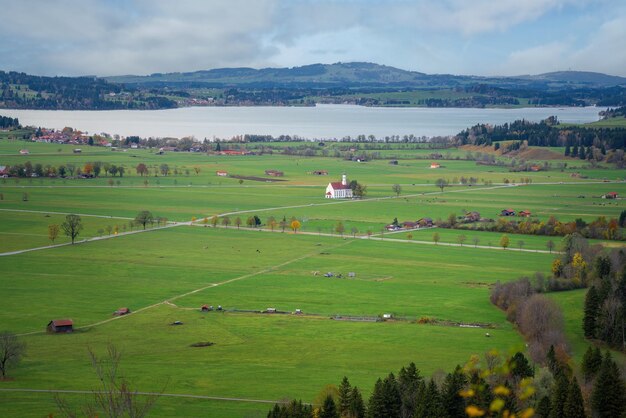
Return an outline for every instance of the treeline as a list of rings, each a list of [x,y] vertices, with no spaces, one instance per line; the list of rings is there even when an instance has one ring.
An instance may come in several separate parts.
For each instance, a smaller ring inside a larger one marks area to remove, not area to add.
[[[507,219],[509,217],[500,217],[496,222],[473,222],[470,224],[462,222],[454,221],[451,216],[446,220],[437,220],[437,225],[442,227],[506,233],[510,233],[532,235],[555,236],[566,236],[572,234],[580,234],[583,238],[595,239],[618,240],[626,240],[626,236],[622,228],[626,228],[626,212],[623,212],[619,218],[608,218],[601,216],[591,222],[587,222],[580,218],[570,222],[562,222],[551,216],[546,222],[538,219],[526,218],[520,221]],[[470,229],[467,225],[471,225]]]
[[[177,107],[177,103],[165,97],[147,94],[135,89],[127,89],[120,85],[110,83],[105,80],[92,77],[50,77],[29,75],[24,73],[0,71],[0,107],[7,108],[86,110],[137,109],[157,109]]]
[[[459,145],[491,145],[495,142],[508,140],[523,141],[529,146],[558,147],[574,146],[583,147],[594,147],[601,150],[622,150],[626,149],[626,128],[592,128],[572,126],[568,127],[560,127],[555,116],[537,123],[523,120],[493,126],[485,124],[477,124],[460,132],[455,137]]]
[[[2,116],[0,116],[0,129],[6,129],[19,128],[20,126],[18,118],[14,118]]]
[[[603,357],[599,350],[590,350],[583,361],[583,376],[576,376],[570,367],[556,356],[554,348],[550,348],[544,367],[538,368],[530,363],[520,351],[511,357],[500,356],[495,350],[485,354],[483,359],[475,356],[463,367],[457,366],[451,373],[441,376],[424,377],[413,363],[401,368],[397,376],[392,373],[376,381],[369,399],[365,403],[358,388],[352,385],[345,376],[339,386],[329,385],[320,394],[313,404],[306,404],[301,401],[278,403],[268,412],[267,418],[441,418],[486,417],[531,417],[550,418],[623,417],[626,398],[624,379],[608,351]]]
[[[61,177],[61,178],[77,176],[90,177],[98,177],[102,174],[123,177],[126,170],[125,166],[108,163],[98,162],[88,162],[83,165],[72,163],[62,164],[58,166],[46,165],[40,163],[32,164],[29,160],[24,163],[16,164],[7,167],[7,172],[9,176],[22,178],[41,177]]]

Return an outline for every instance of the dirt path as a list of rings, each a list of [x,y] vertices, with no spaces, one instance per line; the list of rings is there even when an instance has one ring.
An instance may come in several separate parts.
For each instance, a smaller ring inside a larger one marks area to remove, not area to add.
[[[240,398],[224,397],[200,395],[186,394],[159,393],[153,392],[136,392],[137,395],[146,396],[168,397],[181,398],[186,398],[210,400],[254,403],[273,404],[279,402],[275,400],[250,399],[246,398]],[[46,393],[53,394],[51,393],[68,394],[93,394],[93,391],[85,390],[65,390],[43,389],[13,388],[0,388],[0,392],[19,393]]]

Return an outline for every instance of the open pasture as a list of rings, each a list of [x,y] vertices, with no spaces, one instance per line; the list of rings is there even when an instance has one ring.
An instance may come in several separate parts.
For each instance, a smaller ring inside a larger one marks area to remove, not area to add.
[[[28,356],[2,388],[90,390],[96,383],[87,358],[88,345],[100,352],[111,341],[124,352],[123,370],[140,390],[193,395],[272,400],[297,397],[310,402],[325,384],[338,383],[345,374],[367,394],[376,379],[412,361],[427,375],[439,369],[450,370],[473,355],[495,347],[502,351],[524,348],[522,339],[488,299],[491,284],[549,270],[553,254],[473,248],[473,236],[480,237],[479,245],[498,245],[500,233],[436,229],[444,242],[455,242],[460,233],[469,237],[462,248],[408,243],[405,232],[384,235],[384,240],[363,238],[369,228],[375,235],[396,216],[400,222],[425,217],[436,219],[475,210],[494,220],[503,208],[526,209],[543,221],[553,215],[563,221],[620,216],[624,201],[600,199],[609,190],[626,196],[626,184],[592,182],[570,177],[570,170],[511,174],[506,167],[489,167],[462,160],[444,161],[441,169],[429,169],[429,159],[400,159],[397,166],[382,160],[360,163],[331,158],[274,155],[231,157],[169,152],[161,156],[147,150],[112,151],[85,146],[79,155],[69,146],[1,141],[2,165],[26,161],[53,165],[99,161],[127,166],[124,177],[89,179],[0,179],[0,252],[47,245],[47,224],[63,222],[63,213],[83,213],[84,230],[79,239],[93,237],[108,226],[130,229],[127,222],[145,209],[172,222],[188,222],[195,216],[199,223],[0,258],[5,309],[0,313],[1,328],[20,334],[28,346]],[[266,416],[268,404],[162,397],[157,404],[156,416]],[[55,411],[50,393],[0,393],[0,415],[41,417]],[[324,199],[325,185],[345,174],[369,187],[365,200],[333,201]],[[247,217],[299,218],[303,233],[259,231],[245,227]],[[585,345],[576,326],[581,292],[564,292],[565,316],[576,359]],[[215,169],[247,176],[263,176],[266,169],[282,169],[286,181],[271,183],[216,177]],[[72,318],[77,328],[73,335],[50,335],[42,332],[50,319]],[[242,229],[202,227],[202,218],[217,215],[242,218]],[[545,241],[559,237],[511,236],[511,248],[524,239],[524,250],[546,250]],[[437,177],[452,179],[463,176],[479,178],[476,187],[454,185],[441,192],[434,184]],[[165,163],[180,174],[139,177],[133,167],[141,161],[153,170]],[[397,320],[382,322],[335,321],[328,318],[336,315],[372,318],[391,313]],[[472,323],[490,324],[491,338],[485,338],[485,329],[425,324],[418,322]],[[584,171],[591,178],[618,178],[620,173],[603,168]],[[533,178],[529,186],[502,186],[504,178],[518,182],[520,176]],[[432,241],[433,230],[412,231],[414,241]],[[204,304],[224,306],[226,312],[201,313],[199,307]],[[111,313],[121,307],[130,307],[134,314],[114,318]],[[339,220],[345,225],[344,240],[333,230]],[[17,156],[15,148],[29,147],[30,156]],[[402,184],[402,195],[394,197],[391,184]],[[261,314],[269,306],[289,314]],[[194,342],[214,342],[212,347],[190,347]],[[329,176],[312,176],[313,170],[329,170]],[[341,273],[343,278],[322,276],[327,272]],[[351,238],[353,226],[358,229],[357,239]],[[80,395],[67,395],[78,403]]]
[[[167,383],[166,392],[259,399],[303,396],[310,401],[324,384],[338,381],[345,375],[368,392],[375,378],[414,360],[425,374],[466,361],[471,354],[496,347],[504,351],[520,345],[521,339],[487,298],[489,282],[509,279],[515,272],[539,269],[550,261],[548,255],[412,245],[289,234],[183,226],[165,230],[2,258],[3,280],[7,304],[0,321],[16,333],[40,331],[51,318],[71,317],[79,329],[72,335],[51,335],[37,333],[23,337],[29,346],[29,354],[11,382],[3,386],[48,389],[90,389],[94,384],[86,354],[86,346],[101,347],[112,341],[125,352],[124,370],[143,391],[158,390]],[[381,323],[336,322],[327,318],[333,313],[374,316],[388,312],[414,318],[427,317],[467,322],[488,322],[494,324],[491,339],[484,338],[484,329],[416,324],[413,320]],[[271,306],[287,310],[303,309],[305,315],[199,312],[202,303],[221,304],[227,309],[261,310]],[[311,275],[313,269],[335,271],[356,270],[356,279],[331,279]],[[120,306],[128,306],[137,313],[101,324]],[[159,407],[159,416],[175,416],[167,399]],[[189,348],[190,343],[212,341],[215,347]],[[40,407],[50,407],[43,394],[31,394],[28,399],[44,399]],[[483,262],[492,264],[494,269],[478,273]],[[195,412],[198,403],[181,406]],[[183,326],[169,326],[173,321],[183,321]],[[60,368],[67,371],[61,374],[52,372]]]

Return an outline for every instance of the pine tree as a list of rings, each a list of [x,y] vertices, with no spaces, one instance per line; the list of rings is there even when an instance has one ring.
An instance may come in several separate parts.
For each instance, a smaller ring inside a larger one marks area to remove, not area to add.
[[[569,144],[567,144],[565,149],[564,156],[570,156],[571,152],[571,149]]]
[[[549,418],[562,418],[564,414],[564,408],[568,393],[569,386],[569,382],[567,378],[564,373],[560,373],[555,376],[556,379],[553,387],[550,402],[551,406]]]
[[[598,315],[600,311],[600,298],[594,285],[588,291],[586,295],[585,301],[583,322],[583,326],[584,334],[586,338],[595,338],[596,336]]]
[[[526,358],[521,352],[518,352],[509,360],[511,376],[512,375],[520,379],[534,376],[534,371],[529,362]]]
[[[582,394],[576,378],[575,376],[570,383],[565,403],[563,410],[563,418],[585,418],[586,416]]]
[[[550,399],[548,396],[544,396],[539,402],[536,409],[536,413],[539,418],[549,418],[551,408]]]
[[[616,364],[612,359],[610,352],[607,351],[605,355],[593,388],[591,399],[591,404],[594,417],[605,418],[623,417],[625,414],[624,406],[626,403],[624,382],[621,378],[619,370]]]
[[[398,381],[398,387],[400,394],[401,401],[400,416],[403,418],[408,418],[413,416],[416,410],[417,398],[417,394],[419,386],[419,382],[423,380],[418,369],[416,367],[414,363],[410,363],[408,367],[400,370],[397,381]]]
[[[379,378],[376,382],[368,403],[367,414],[368,418],[376,418],[384,416],[385,410],[384,400],[383,385],[383,381]]]
[[[622,210],[622,211],[620,214],[618,223],[620,227],[626,227],[626,210]]]
[[[578,157],[578,146],[576,145],[575,144],[572,150],[571,157],[575,158]]]
[[[326,396],[323,406],[319,414],[319,418],[339,418],[339,414],[337,410],[336,405],[331,395],[330,394]]]
[[[365,418],[366,415],[364,402],[361,394],[358,388],[354,386],[351,392],[351,401],[349,410],[349,414],[345,416],[351,418]]]
[[[400,417],[401,402],[401,398],[399,390],[398,384],[393,373],[390,373],[383,381],[383,387],[384,399],[386,414],[385,416],[391,418]]]
[[[584,146],[581,146],[579,149],[579,157],[581,160],[585,160],[586,159],[586,155]]]
[[[599,348],[595,347],[589,346],[583,357],[582,361],[581,368],[585,382],[589,382],[595,377],[601,366],[602,362],[602,356]]]
[[[460,366],[457,365],[454,371],[446,376],[441,393],[442,402],[445,412],[445,416],[449,418],[464,417],[466,404],[464,398],[459,395],[460,391],[464,388],[467,383],[467,379]]]
[[[438,389],[434,381],[431,379],[427,385],[423,389],[420,398],[415,416],[418,418],[441,418],[445,412],[443,407]]]
[[[352,389],[348,379],[345,375],[340,385],[338,390],[339,394],[338,405],[338,409],[341,416],[346,416],[350,408],[352,397]]]

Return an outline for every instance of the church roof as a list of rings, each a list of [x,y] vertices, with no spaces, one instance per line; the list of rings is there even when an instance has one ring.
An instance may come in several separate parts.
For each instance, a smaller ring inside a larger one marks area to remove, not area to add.
[[[342,182],[331,182],[330,184],[333,189],[335,190],[350,189],[350,187],[351,186],[342,184]]]

